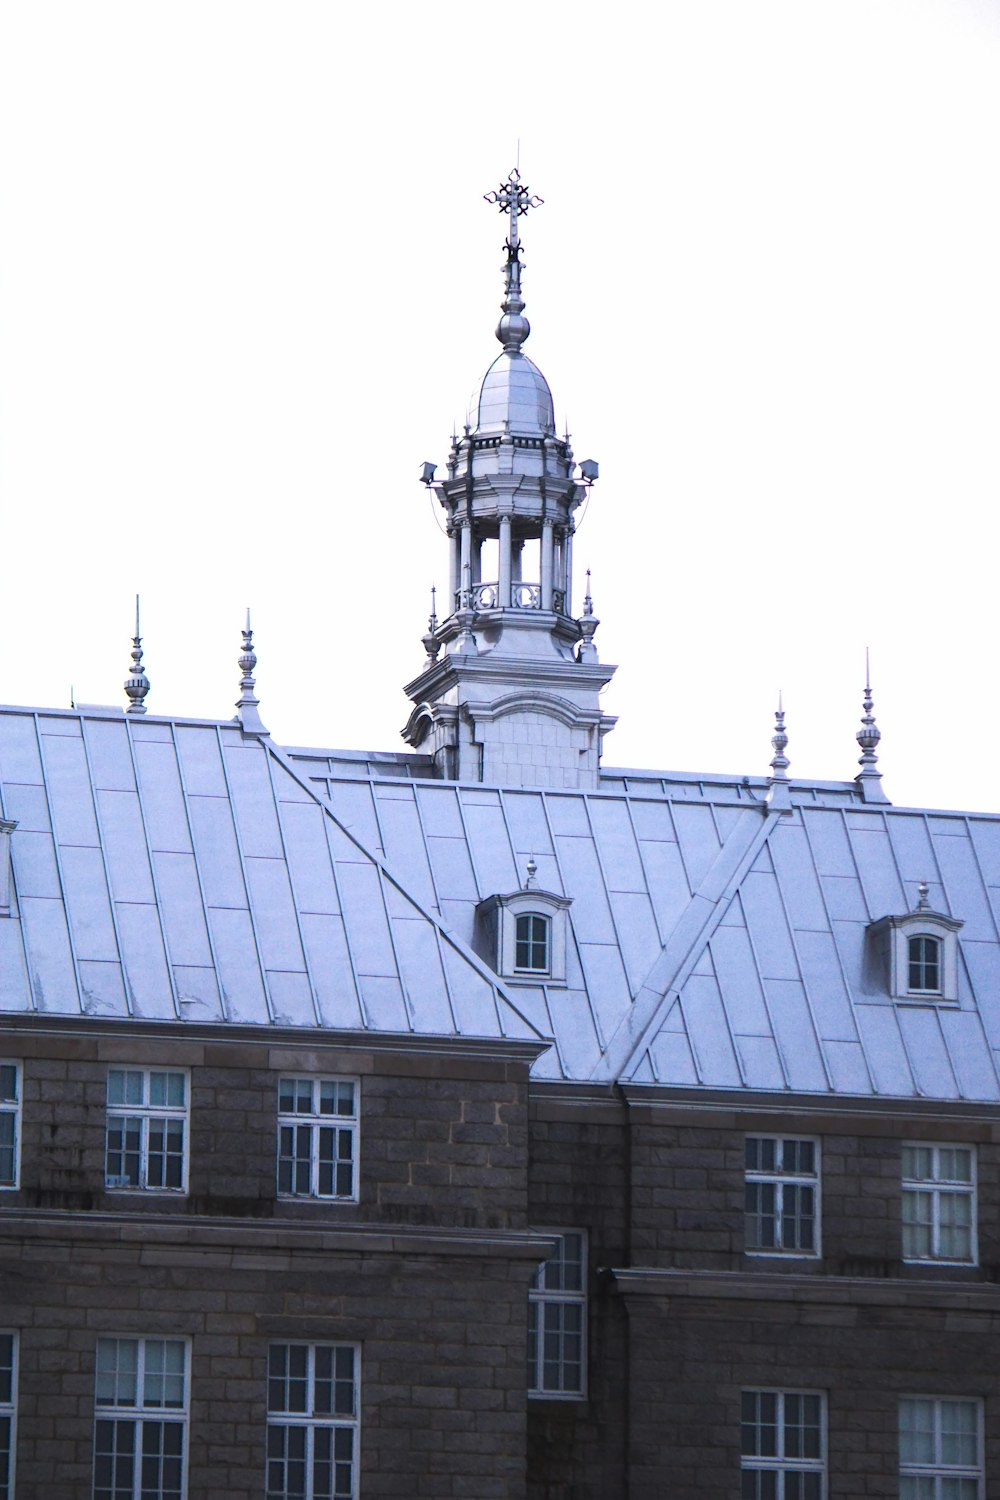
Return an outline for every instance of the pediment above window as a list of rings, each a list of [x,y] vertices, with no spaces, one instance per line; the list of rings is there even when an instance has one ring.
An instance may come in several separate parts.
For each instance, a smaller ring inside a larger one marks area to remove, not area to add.
[[[900,1002],[958,1004],[958,932],[965,923],[946,914],[934,910],[929,903],[926,884],[920,883],[917,907],[909,913],[884,916],[868,926],[868,934],[874,957],[892,998]]]

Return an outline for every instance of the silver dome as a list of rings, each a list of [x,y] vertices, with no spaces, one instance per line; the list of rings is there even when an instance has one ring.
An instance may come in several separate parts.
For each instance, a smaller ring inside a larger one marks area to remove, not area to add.
[[[505,432],[521,435],[540,436],[554,431],[554,412],[552,396],[544,376],[529,358],[517,352],[503,351],[489,368],[483,380],[478,403],[477,432]]]

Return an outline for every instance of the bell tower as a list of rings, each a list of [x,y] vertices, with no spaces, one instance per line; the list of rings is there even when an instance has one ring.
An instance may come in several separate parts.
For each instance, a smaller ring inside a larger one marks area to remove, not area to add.
[[[597,787],[602,737],[616,721],[602,712],[598,697],[616,669],[599,663],[594,637],[597,626],[588,585],[580,617],[572,616],[574,519],[599,473],[596,462],[575,463],[568,436],[556,436],[552,396],[543,374],[522,350],[530,332],[521,289],[520,217],[541,204],[514,172],[487,199],[509,216],[502,313],[495,335],[503,347],[482,381],[474,419],[452,443],[445,480],[435,480],[435,466],[425,463],[423,478],[444,509],[449,543],[449,589],[442,619],[433,608],[424,644],[427,661],[406,690],[414,706],[402,735],[413,746],[430,754],[440,777],[508,785]]]

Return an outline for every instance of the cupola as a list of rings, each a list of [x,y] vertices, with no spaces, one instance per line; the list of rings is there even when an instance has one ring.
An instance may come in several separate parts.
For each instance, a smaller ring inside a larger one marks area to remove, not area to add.
[[[596,462],[575,463],[568,433],[556,436],[552,395],[544,375],[522,350],[531,330],[524,311],[519,220],[542,201],[523,185],[516,170],[487,199],[509,216],[501,316],[495,333],[503,348],[484,375],[469,425],[453,440],[444,480],[435,480],[436,465],[424,464],[424,479],[442,505],[449,544],[449,585],[440,619],[434,609],[424,641],[427,657],[423,670],[405,689],[415,705],[403,733],[410,745],[431,754],[437,775],[504,785],[597,786],[602,737],[616,721],[602,712],[598,696],[616,669],[600,664],[593,638],[597,625],[589,589],[580,618],[573,615],[573,546],[577,515],[598,474]]]

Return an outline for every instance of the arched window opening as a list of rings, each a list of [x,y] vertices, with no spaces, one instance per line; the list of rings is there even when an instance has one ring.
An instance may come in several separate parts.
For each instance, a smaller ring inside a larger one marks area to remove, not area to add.
[[[517,970],[535,973],[548,973],[550,965],[550,918],[533,912],[517,915],[515,941],[515,966]]]
[[[941,993],[942,984],[941,939],[926,935],[921,935],[908,938],[908,988],[910,992],[937,994]]]

